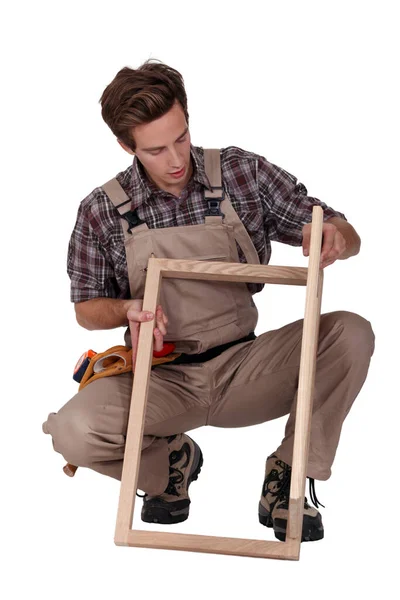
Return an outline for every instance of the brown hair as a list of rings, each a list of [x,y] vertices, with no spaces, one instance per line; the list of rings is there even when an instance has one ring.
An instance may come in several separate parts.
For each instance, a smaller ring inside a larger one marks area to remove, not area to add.
[[[187,107],[187,98],[183,78],[179,72],[155,59],[149,59],[136,70],[126,67],[122,68],[111,82],[105,89],[100,99],[102,108],[101,115],[116,137],[135,152],[136,146],[132,133],[132,128],[138,125],[148,123],[162,116],[171,109],[176,100],[181,104],[188,124],[189,118]]]

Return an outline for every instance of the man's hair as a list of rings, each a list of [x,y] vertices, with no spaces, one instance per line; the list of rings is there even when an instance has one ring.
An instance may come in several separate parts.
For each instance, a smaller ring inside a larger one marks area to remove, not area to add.
[[[111,82],[105,89],[100,99],[102,117],[117,138],[132,150],[136,150],[136,144],[132,134],[132,128],[142,124],[148,123],[162,116],[169,111],[177,100],[181,105],[188,124],[189,118],[187,107],[187,98],[183,79],[180,73],[174,69],[154,59],[149,59],[136,70],[126,67],[122,68]]]

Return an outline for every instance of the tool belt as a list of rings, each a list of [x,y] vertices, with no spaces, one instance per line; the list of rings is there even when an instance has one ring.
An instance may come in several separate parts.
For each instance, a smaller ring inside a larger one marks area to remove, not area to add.
[[[130,347],[118,345],[110,348],[102,353],[95,353],[91,351],[82,356],[75,369],[80,373],[75,379],[80,382],[79,391],[83,389],[88,384],[102,377],[112,376],[132,371],[132,350]],[[237,344],[242,343],[256,339],[254,331],[244,337],[209,349],[203,353],[195,354],[174,353],[175,345],[170,343],[165,343],[163,351],[159,352],[154,351],[152,359],[152,367],[166,363],[177,364],[203,363],[216,357],[229,348]],[[80,365],[83,358],[87,358],[83,363],[83,370]]]
[[[100,378],[117,375],[128,372],[132,372],[132,350],[130,347],[118,345],[110,348],[102,353],[92,353],[85,370],[80,380],[79,391],[83,389],[88,384]],[[158,365],[170,362],[179,357],[180,353],[171,352],[163,357],[158,355],[162,353],[153,352],[152,367]],[[174,349],[174,345],[168,345]]]

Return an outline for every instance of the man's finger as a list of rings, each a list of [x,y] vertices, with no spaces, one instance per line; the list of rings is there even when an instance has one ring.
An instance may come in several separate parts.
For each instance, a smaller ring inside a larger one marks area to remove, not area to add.
[[[309,253],[310,244],[311,236],[311,227],[309,226],[304,226],[303,231],[302,245],[303,249],[303,255],[308,257]]]
[[[139,334],[139,322],[134,321],[130,321],[129,323],[129,327],[131,336],[132,356],[132,371],[136,370],[135,369],[137,353],[138,342]]]
[[[165,325],[168,324],[168,318],[163,309],[161,305],[158,305],[157,307],[157,311],[160,310],[162,314],[162,318]]]
[[[163,335],[166,335],[167,331],[165,325],[162,308],[158,306],[156,313],[156,324],[159,329]]]
[[[334,248],[334,249],[338,254],[339,257],[346,249],[346,241],[343,235],[339,232],[338,231],[335,237]]]
[[[161,332],[158,328],[154,328],[154,345],[153,349],[158,352],[162,351],[163,345],[163,336]]]
[[[332,264],[337,261],[335,260],[337,259],[330,259],[332,260],[325,261],[321,264],[320,268],[323,269]]]
[[[325,228],[323,232],[323,240],[321,252],[321,260],[325,259],[328,255],[334,244],[336,229],[336,228],[331,227],[333,228]]]
[[[168,324],[169,320],[167,316],[164,312],[161,305],[158,305],[156,310],[157,320],[157,327],[158,325],[165,336],[166,334],[166,327]]]

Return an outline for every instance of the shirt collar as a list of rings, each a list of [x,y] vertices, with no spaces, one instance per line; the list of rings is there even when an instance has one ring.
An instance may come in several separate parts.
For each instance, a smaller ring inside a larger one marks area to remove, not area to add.
[[[132,199],[131,210],[134,210],[144,203],[149,201],[152,197],[156,197],[160,195],[166,195],[165,191],[161,190],[152,182],[148,178],[142,165],[135,155],[132,167],[131,190],[131,197]],[[193,174],[187,185],[190,189],[193,181],[198,183],[210,190],[212,189],[209,181],[206,175],[204,167],[204,150],[200,147],[196,147],[191,144],[190,149],[193,166]]]

